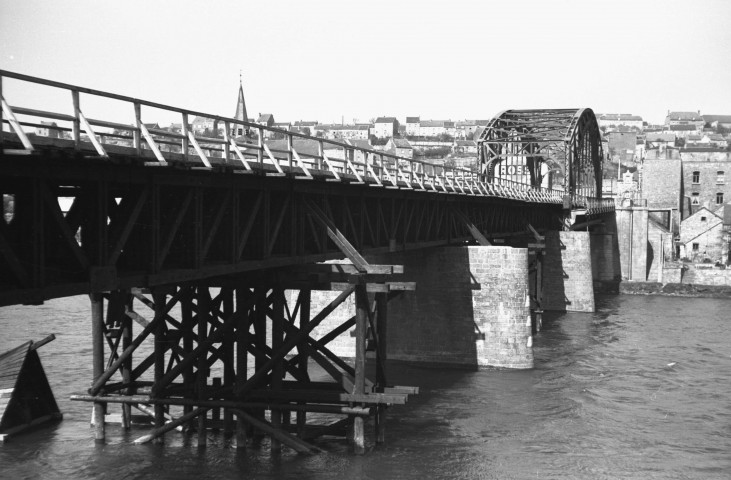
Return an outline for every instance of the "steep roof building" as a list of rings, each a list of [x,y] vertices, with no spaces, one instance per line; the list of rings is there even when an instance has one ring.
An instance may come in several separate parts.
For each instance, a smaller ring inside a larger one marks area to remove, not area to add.
[[[243,90],[242,80],[240,76],[240,86],[238,94],[237,104],[234,119],[241,121],[248,122],[249,120],[247,112],[246,107]],[[235,126],[235,132],[237,136],[243,135],[245,131],[248,133],[249,127],[245,128],[240,125]]]

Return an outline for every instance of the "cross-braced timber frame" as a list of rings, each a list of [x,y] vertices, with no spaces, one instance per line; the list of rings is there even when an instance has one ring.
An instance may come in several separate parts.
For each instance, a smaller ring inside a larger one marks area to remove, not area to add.
[[[405,403],[410,394],[418,393],[418,388],[389,385],[386,378],[386,330],[388,298],[415,285],[392,280],[404,270],[397,266],[363,264],[361,272],[354,264],[323,264],[255,273],[188,284],[159,287],[150,290],[126,289],[91,295],[94,344],[94,382],[88,393],[72,396],[73,400],[95,402],[96,439],[104,440],[104,414],[108,404],[122,404],[122,424],[129,429],[133,407],[154,416],[155,428],[135,442],[162,441],[164,434],[178,427],[198,432],[198,445],[206,445],[206,428],[221,428],[227,436],[235,434],[238,448],[266,434],[270,436],[272,452],[280,451],[282,443],[301,453],[314,453],[319,449],[309,441],[324,434],[350,438],[356,453],[364,453],[364,418],[375,416],[376,442],[384,442],[385,410],[389,405]],[[352,294],[355,298],[356,314],[316,340],[309,334]],[[355,357],[352,364],[338,357],[327,347],[330,340],[355,328]],[[312,309],[311,290],[337,290],[339,294],[319,312]],[[375,380],[366,378],[366,348],[375,352]],[[308,413],[328,414],[329,423],[322,423],[322,417],[308,423]],[[311,378],[310,366],[316,364],[325,378]],[[137,334],[133,336],[133,324],[138,324]]]
[[[478,147],[481,174],[487,183],[499,183],[507,178],[517,179],[535,186],[559,187],[568,195],[574,196],[601,197],[603,153],[600,132],[594,112],[588,108],[578,109],[508,110],[502,112],[491,120],[479,138]],[[522,166],[517,175],[514,170],[507,175],[497,169],[501,166]]]

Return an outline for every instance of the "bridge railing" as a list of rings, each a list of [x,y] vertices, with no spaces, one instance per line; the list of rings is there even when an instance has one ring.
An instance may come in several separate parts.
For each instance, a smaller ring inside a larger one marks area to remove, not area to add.
[[[163,165],[181,162],[201,168],[227,167],[236,170],[267,175],[291,176],[298,179],[325,178],[330,181],[367,184],[375,186],[465,195],[492,196],[539,203],[563,203],[564,191],[537,187],[506,179],[484,182],[478,173],[468,169],[407,158],[383,151],[359,147],[348,142],[309,136],[303,133],[161,104],[7,71],[0,70],[1,125],[7,125],[28,152],[48,143],[37,135],[28,135],[23,127],[44,130],[47,137],[56,137],[49,143],[60,146],[69,145],[79,151],[93,149],[99,157],[132,152],[135,156],[149,160],[148,164]],[[2,87],[5,78],[65,91],[69,94],[71,111],[66,114],[7,104]],[[82,101],[87,95],[126,103],[133,120],[129,123],[88,118],[83,114]],[[151,110],[162,111],[179,115],[180,124],[163,130],[155,123],[146,123],[142,113]]]
[[[615,202],[613,198],[597,198],[597,197],[593,188],[583,188],[577,189],[576,193],[571,198],[571,206],[575,209],[584,209],[590,214],[595,214],[613,211],[615,208]]]

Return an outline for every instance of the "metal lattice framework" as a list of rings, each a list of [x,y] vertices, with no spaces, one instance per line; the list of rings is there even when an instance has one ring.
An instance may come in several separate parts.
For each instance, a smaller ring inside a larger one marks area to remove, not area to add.
[[[482,181],[499,184],[506,181],[516,181],[530,184],[537,187],[562,188],[566,194],[593,197],[600,196],[601,192],[603,154],[600,131],[594,112],[589,108],[577,109],[517,110],[506,110],[492,119],[478,140]]]

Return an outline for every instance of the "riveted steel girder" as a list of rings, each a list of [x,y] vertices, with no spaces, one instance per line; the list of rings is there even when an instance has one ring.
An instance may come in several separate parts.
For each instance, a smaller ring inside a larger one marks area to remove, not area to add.
[[[590,108],[572,109],[506,110],[494,117],[478,140],[482,180],[493,183],[508,180],[512,180],[552,188],[560,188],[569,195],[578,194],[590,197],[600,196],[601,189],[603,152],[601,142],[601,136],[595,114]]]

